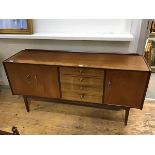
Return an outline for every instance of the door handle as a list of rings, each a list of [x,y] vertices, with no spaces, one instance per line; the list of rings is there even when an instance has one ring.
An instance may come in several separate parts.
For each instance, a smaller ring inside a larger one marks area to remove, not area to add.
[[[112,83],[109,79],[108,84],[109,89],[112,85]]]
[[[32,82],[31,75],[27,74],[29,75],[26,75],[26,80],[28,84],[32,84],[30,83]]]

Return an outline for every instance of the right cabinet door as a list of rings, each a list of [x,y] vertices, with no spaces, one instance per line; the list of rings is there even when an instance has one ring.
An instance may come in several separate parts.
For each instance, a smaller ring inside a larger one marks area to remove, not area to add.
[[[105,86],[104,97],[104,102],[105,104],[116,105],[121,105],[125,106],[138,108],[141,109],[143,104],[144,96],[149,74],[148,72],[133,71],[117,70],[106,70]]]

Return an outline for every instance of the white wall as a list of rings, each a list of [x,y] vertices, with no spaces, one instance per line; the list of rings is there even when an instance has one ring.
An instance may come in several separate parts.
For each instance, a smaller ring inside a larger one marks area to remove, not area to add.
[[[39,20],[34,20],[34,33],[74,33],[78,34],[87,33],[106,33],[104,34],[118,33],[122,34],[123,33],[130,33],[131,23],[132,25],[132,20],[130,19],[51,19],[44,20],[40,19],[41,20],[37,19]]]
[[[108,41],[83,41],[51,40],[47,40],[27,39],[0,39],[0,61],[1,61],[7,58],[21,50],[31,48],[39,49],[60,50],[78,51],[82,52],[87,51],[94,52],[123,53],[142,53],[142,51],[137,51],[138,47],[139,36],[140,36],[142,20],[87,20],[71,20],[41,20],[37,19],[39,20],[34,20],[34,29],[35,33],[42,32],[60,32],[58,31],[67,32],[85,32],[87,29],[87,32],[98,32],[99,30],[103,32],[104,33],[121,33],[128,32],[133,34],[134,38],[132,42]],[[0,84],[7,85],[9,85],[8,84],[5,73],[1,62],[0,69]]]

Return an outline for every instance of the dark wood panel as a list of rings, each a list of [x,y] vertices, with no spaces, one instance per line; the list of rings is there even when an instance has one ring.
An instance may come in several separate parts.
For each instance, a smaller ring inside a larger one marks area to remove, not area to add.
[[[139,110],[142,106],[144,93],[148,78],[148,72],[129,71],[113,70],[107,70],[106,73],[105,90],[105,94],[104,103],[108,104],[117,105],[121,105],[125,106],[139,108]]]
[[[35,64],[45,64],[49,65],[66,66],[96,68],[118,69],[127,70],[132,70],[149,71],[149,69],[144,60],[143,56],[138,55],[120,54],[105,54],[101,53],[77,52],[72,52],[56,51],[36,50],[24,50],[5,60],[8,62],[24,63]]]
[[[41,65],[19,64],[9,63],[5,63],[5,67],[7,71],[10,83],[12,88],[13,94],[30,95],[34,96],[47,97],[59,98],[60,96],[58,78],[58,74],[57,67],[53,66]]]

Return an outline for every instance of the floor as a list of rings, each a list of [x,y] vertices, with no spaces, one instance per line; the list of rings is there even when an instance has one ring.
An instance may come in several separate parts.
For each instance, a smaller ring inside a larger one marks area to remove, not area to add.
[[[151,73],[151,75],[150,79],[149,84],[146,95],[147,98],[155,99],[155,73]]]
[[[0,130],[5,130],[3,131],[11,132],[11,127],[16,126],[20,134],[27,135],[48,134],[68,135],[100,135],[150,135],[155,134],[155,104],[148,102],[144,104],[144,108],[142,111],[137,109],[131,109],[128,124],[127,126],[124,126],[123,120],[124,114],[124,110],[116,111],[108,110],[88,107],[78,106],[74,105],[60,104],[42,101],[31,101],[30,110],[29,114],[26,112],[23,101],[22,97],[18,96],[13,96],[10,91],[10,89],[1,89],[0,94]]]
[[[149,98],[155,99],[155,73],[152,73],[150,78],[149,85],[147,91],[146,97]]]

